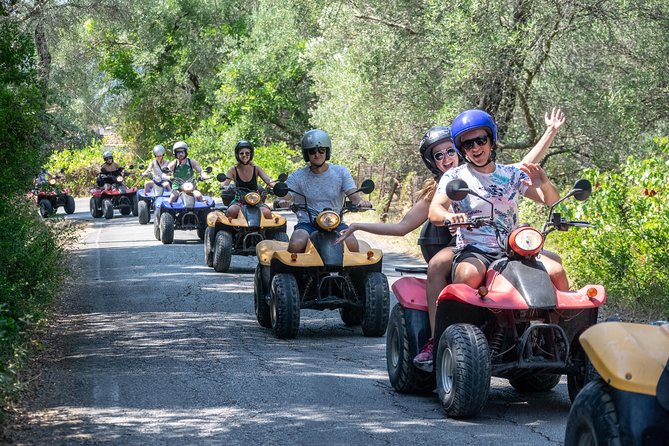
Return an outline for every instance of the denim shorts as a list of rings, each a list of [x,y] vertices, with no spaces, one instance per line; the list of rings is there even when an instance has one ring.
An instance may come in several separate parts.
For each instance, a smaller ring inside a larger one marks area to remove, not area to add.
[[[318,228],[311,223],[309,222],[300,222],[295,225],[294,230],[296,230],[301,229],[306,231],[310,234],[316,231],[318,231]],[[341,223],[334,231],[338,232],[345,230],[349,227],[345,223]]]

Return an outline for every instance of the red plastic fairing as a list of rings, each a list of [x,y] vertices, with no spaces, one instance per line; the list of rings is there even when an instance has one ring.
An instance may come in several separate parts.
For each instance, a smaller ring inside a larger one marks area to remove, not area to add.
[[[556,290],[557,298],[557,309],[583,309],[599,307],[606,302],[606,293],[604,287],[600,285],[587,285],[579,290],[566,292]],[[589,289],[594,289],[598,292],[591,298],[588,297],[587,293]]]
[[[497,309],[529,309],[524,299],[517,291],[510,282],[496,272],[488,270],[486,277],[486,282],[488,289],[488,293],[485,297],[481,297],[477,289],[473,289],[465,284],[452,284],[447,286],[441,293],[438,300],[456,300],[471,305],[482,307]]]
[[[393,282],[392,289],[399,303],[406,308],[408,308],[427,312],[428,310],[426,295],[426,279],[411,277],[403,277]]]

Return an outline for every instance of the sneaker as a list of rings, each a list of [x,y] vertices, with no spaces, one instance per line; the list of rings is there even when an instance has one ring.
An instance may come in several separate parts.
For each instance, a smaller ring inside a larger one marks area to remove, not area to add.
[[[419,354],[414,357],[413,362],[414,366],[424,371],[429,372],[433,372],[433,340],[434,339],[430,338],[420,351]]]

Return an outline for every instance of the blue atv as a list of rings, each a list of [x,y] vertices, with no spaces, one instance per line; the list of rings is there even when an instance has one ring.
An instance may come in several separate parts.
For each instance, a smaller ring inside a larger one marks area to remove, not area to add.
[[[139,223],[143,225],[150,223],[150,214],[154,212],[154,202],[156,198],[161,197],[166,199],[169,201],[170,194],[169,181],[165,180],[160,184],[155,184],[148,194],[143,189],[139,189],[136,194],[137,212]]]
[[[183,181],[176,178],[173,181],[173,191],[178,187],[179,197],[174,203],[170,203],[170,197],[161,196],[155,198],[154,205],[155,209],[154,218],[154,237],[166,244],[174,243],[174,230],[196,230],[199,238],[203,241],[207,223],[207,216],[215,207],[214,198],[207,196],[203,196],[201,201],[196,198],[199,194],[195,187],[195,180],[201,181],[206,179],[199,177]],[[211,168],[207,167],[206,172],[211,172]]]

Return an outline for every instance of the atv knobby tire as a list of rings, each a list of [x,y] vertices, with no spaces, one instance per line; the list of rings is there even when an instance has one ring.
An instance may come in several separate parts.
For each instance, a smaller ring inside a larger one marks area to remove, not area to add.
[[[529,374],[521,377],[509,379],[509,383],[518,391],[523,392],[540,392],[549,391],[559,384],[561,378],[561,374],[539,373]]]
[[[50,201],[46,199],[42,199],[39,203],[39,210],[41,217],[46,218],[52,214],[53,213],[53,209],[52,205]]]
[[[149,205],[146,201],[142,200],[140,200],[137,205],[138,211],[138,219],[139,223],[143,225],[148,224],[150,220]]]
[[[262,266],[258,264],[256,267],[254,277],[254,308],[257,320],[260,326],[271,329],[272,325],[270,305],[267,303],[266,296],[266,292],[262,276]]]
[[[113,217],[114,211],[114,207],[112,201],[109,199],[103,199],[102,204],[102,213],[105,219],[112,219]]]
[[[207,227],[204,234],[204,254],[205,264],[209,267],[213,267],[213,247],[215,243],[216,230],[212,227]]]
[[[454,418],[466,418],[475,416],[481,411],[487,400],[489,391],[491,374],[490,350],[483,332],[477,327],[470,324],[455,324],[448,327],[440,337],[435,357],[436,383],[440,402],[447,416]]]
[[[160,213],[158,209],[156,209],[154,213],[154,235],[155,239],[159,241],[161,240],[160,227],[160,217],[161,217]]]
[[[64,209],[67,215],[72,214],[75,212],[75,201],[73,197],[69,195],[68,195],[66,196],[65,197],[65,202]]]
[[[602,380],[598,378],[587,384],[578,394],[573,403],[568,417],[565,438],[565,446],[590,445],[622,445],[621,439],[620,426],[615,405],[607,384]]]
[[[270,310],[272,327],[277,337],[283,339],[296,337],[299,329],[300,315],[299,289],[294,275],[287,273],[279,273],[274,276],[271,283],[271,289]]]
[[[359,307],[347,307],[339,309],[341,319],[343,323],[347,326],[356,326],[361,325],[363,319],[363,315],[364,309]]]
[[[364,281],[365,299],[364,304],[363,317],[361,323],[363,334],[369,337],[378,337],[383,336],[387,327],[389,311],[389,288],[387,278],[383,273],[377,272],[371,272],[366,275]]]
[[[139,212],[138,205],[139,203],[137,195],[133,195],[131,200],[132,206],[132,215],[135,217],[137,217]]]
[[[102,217],[103,212],[102,212],[100,204],[100,200],[93,197],[92,196],[89,203],[90,207],[90,212],[92,217],[94,218],[98,218]]]
[[[174,239],[174,216],[167,212],[160,215],[160,238],[163,244],[172,244]]]
[[[230,266],[232,253],[232,235],[228,232],[224,230],[219,230],[216,234],[213,252],[213,266],[216,272],[227,272]]]
[[[405,309],[400,304],[396,304],[391,312],[388,324],[386,340],[386,356],[389,379],[393,388],[399,392],[412,394],[427,393],[432,392],[436,386],[434,373],[426,372],[417,368],[413,364],[413,354],[410,350],[409,345],[409,337],[406,326],[405,317]]]

